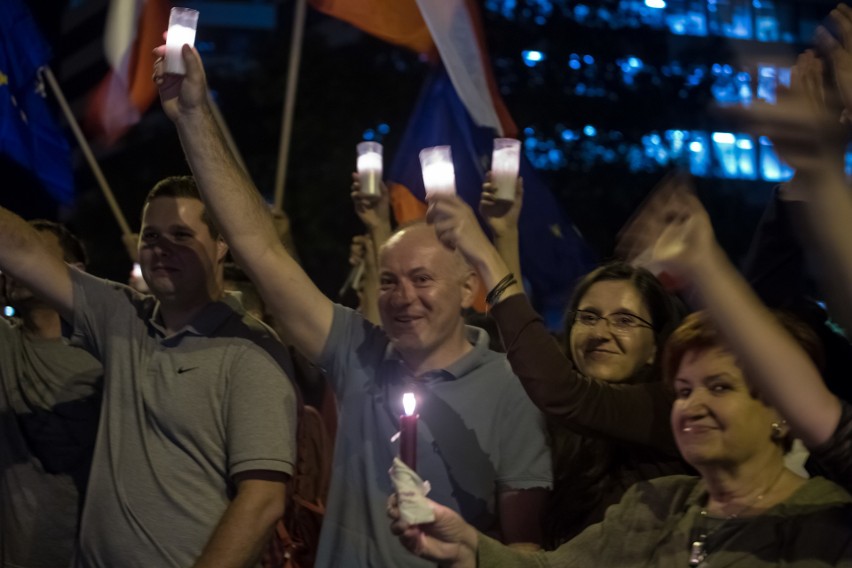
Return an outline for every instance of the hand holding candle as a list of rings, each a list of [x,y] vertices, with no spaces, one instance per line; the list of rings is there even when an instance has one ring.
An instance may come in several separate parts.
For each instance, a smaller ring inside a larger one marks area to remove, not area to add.
[[[456,194],[455,178],[450,146],[437,146],[422,150],[419,154],[424,182],[425,191],[427,197],[438,194]]]
[[[405,393],[403,396],[403,406],[405,414],[400,417],[400,459],[409,467],[413,470],[416,470],[417,421],[419,416],[415,414],[416,400],[413,393]]]
[[[199,11],[188,8],[176,7],[171,9],[166,43],[165,64],[165,72],[170,74],[185,75],[186,69],[181,53],[184,43],[194,47]]]

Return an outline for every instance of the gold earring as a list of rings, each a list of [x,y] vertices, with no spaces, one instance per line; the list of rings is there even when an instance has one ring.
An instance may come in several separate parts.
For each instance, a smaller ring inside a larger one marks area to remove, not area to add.
[[[782,420],[779,422],[773,422],[771,425],[772,435],[772,439],[780,439],[784,437],[784,433],[783,428],[786,424],[786,420]]]

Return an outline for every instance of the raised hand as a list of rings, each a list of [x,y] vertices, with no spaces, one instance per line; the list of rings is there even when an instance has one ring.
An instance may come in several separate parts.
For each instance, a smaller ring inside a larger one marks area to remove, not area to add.
[[[442,195],[430,197],[426,220],[434,226],[438,238],[447,248],[458,249],[472,266],[478,266],[483,254],[493,250],[493,246],[484,233],[473,211],[462,199],[455,195]]]
[[[839,40],[824,26],[818,27],[815,37],[817,45],[832,67],[837,89],[844,107],[843,114],[844,122],[849,124],[852,117],[852,8],[841,3],[829,14],[829,22],[831,27],[836,30]]]
[[[186,66],[186,75],[178,75],[165,73],[164,57],[165,53],[165,44],[154,49],[154,53],[157,57],[154,67],[153,79],[158,86],[162,105],[165,113],[172,121],[177,122],[181,116],[208,109],[207,88],[206,75],[199,55],[196,49],[187,45],[183,46],[181,53]]]
[[[384,183],[380,183],[380,196],[366,195],[360,192],[360,188],[359,177],[357,173],[352,173],[353,182],[351,188],[351,195],[355,208],[356,213],[368,230],[373,231],[379,230],[389,232],[391,224],[390,219],[390,215],[389,196],[387,188]]]
[[[479,211],[491,229],[495,237],[498,238],[517,231],[518,222],[521,211],[523,198],[523,179],[519,177],[516,186],[515,200],[511,202],[495,199],[496,189],[491,180],[491,172],[489,171],[483,184],[481,197],[479,205]]]
[[[742,118],[745,122],[744,127],[758,135],[768,136],[782,160],[797,170],[798,175],[820,174],[832,169],[842,168],[843,153],[845,146],[845,129],[840,122],[840,109],[837,103],[837,95],[833,85],[826,85],[824,78],[824,63],[810,50],[800,55],[791,73],[791,85],[789,89],[779,89],[777,105],[762,103],[745,110],[730,110],[725,112]]]
[[[688,286],[698,265],[703,262],[709,262],[717,256],[719,250],[708,215],[683,176],[675,176],[667,179],[662,186],[643,206],[621,234],[619,247],[620,251],[629,251],[628,260],[653,272],[671,289],[680,289]]]

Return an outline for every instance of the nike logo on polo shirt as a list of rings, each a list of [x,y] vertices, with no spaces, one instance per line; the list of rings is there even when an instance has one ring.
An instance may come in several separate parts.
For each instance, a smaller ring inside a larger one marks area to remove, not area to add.
[[[194,370],[198,368],[199,367],[190,367],[184,368],[182,367],[177,369],[177,373],[180,374]]]

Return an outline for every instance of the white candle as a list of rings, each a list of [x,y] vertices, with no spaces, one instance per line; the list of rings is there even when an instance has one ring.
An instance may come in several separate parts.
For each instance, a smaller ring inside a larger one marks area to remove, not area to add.
[[[193,9],[176,7],[171,9],[166,43],[165,68],[166,73],[185,75],[187,71],[181,54],[182,46],[186,44],[194,46],[197,22],[199,12]]]
[[[494,140],[494,144],[492,158],[491,177],[495,190],[495,199],[513,202],[515,197],[520,158],[520,140],[506,138],[499,138]]]
[[[359,175],[360,192],[364,195],[380,197],[381,193],[380,185],[382,177],[383,168],[382,145],[374,142],[362,142],[357,145],[357,171]]]
[[[438,194],[456,194],[454,169],[451,154],[450,146],[437,146],[439,147],[428,148],[421,151],[420,156],[423,179],[427,197]]]

